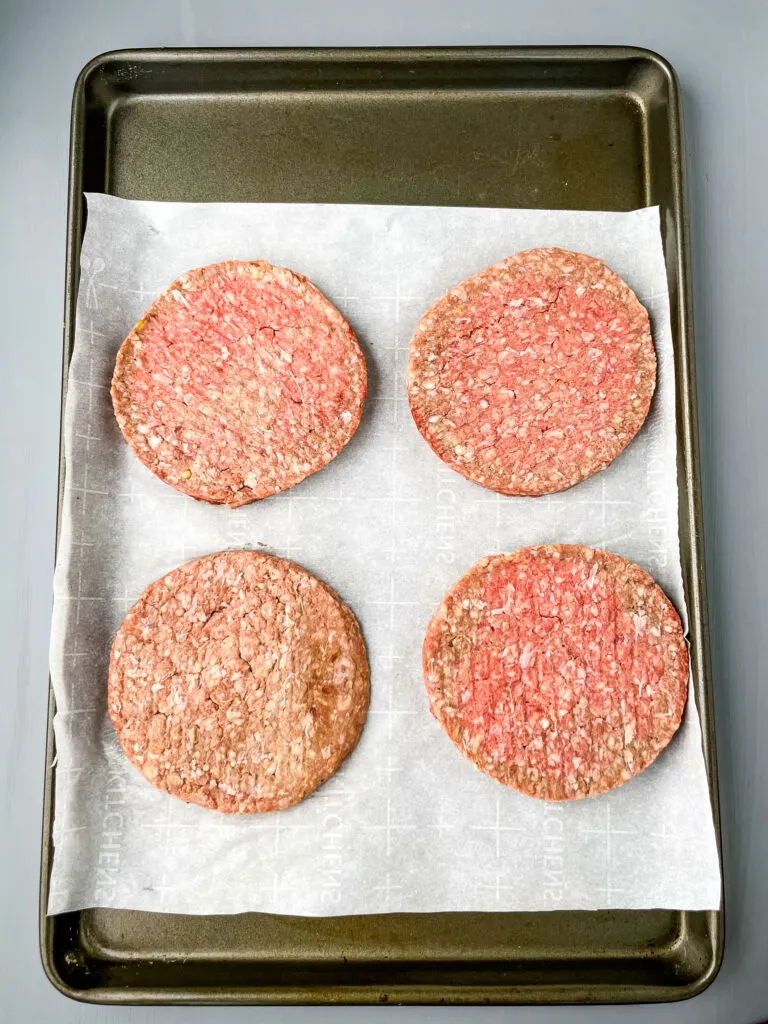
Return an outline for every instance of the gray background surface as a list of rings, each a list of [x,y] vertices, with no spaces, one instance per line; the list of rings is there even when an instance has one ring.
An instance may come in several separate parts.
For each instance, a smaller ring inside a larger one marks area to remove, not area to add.
[[[406,0],[290,0],[177,0],[1,0],[0,5],[0,213],[2,316],[0,331],[0,431],[6,494],[0,504],[0,647],[3,705],[0,714],[0,1021],[120,1022],[306,1021],[369,1020],[387,1013],[409,1020],[544,1022],[657,1021],[745,1024],[768,1019],[768,785],[768,744],[760,739],[768,721],[768,685],[762,648],[768,567],[765,519],[768,403],[765,399],[768,200],[768,4],[763,0]],[[57,472],[68,126],[72,85],[81,65],[102,50],[139,46],[621,43],[650,47],[670,59],[680,75],[685,98],[705,510],[726,877],[727,936],[724,966],[710,990],[687,1003],[659,1007],[515,1009],[411,1009],[109,1008],[78,1005],[59,996],[43,977],[37,950],[37,893]]]

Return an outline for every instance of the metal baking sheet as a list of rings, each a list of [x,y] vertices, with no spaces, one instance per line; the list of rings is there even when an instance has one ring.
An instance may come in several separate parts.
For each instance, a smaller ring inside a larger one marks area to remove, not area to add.
[[[653,52],[623,47],[328,50],[152,50],[103,54],[84,68],[76,84],[72,120],[63,381],[72,349],[79,251],[84,225],[83,191],[100,191],[138,200],[338,202],[624,210],[661,205],[677,369],[681,544],[690,628],[693,677],[715,816],[719,824],[698,475],[697,429],[679,93],[673,70]],[[53,772],[47,768],[41,889],[41,951],[48,978],[65,994],[90,1002],[363,1003],[517,1003],[661,1001],[690,997],[713,980],[722,958],[723,912],[631,911],[406,915],[309,919],[257,914],[200,918],[97,909],[45,918],[52,848]],[[47,765],[55,758],[50,700]]]

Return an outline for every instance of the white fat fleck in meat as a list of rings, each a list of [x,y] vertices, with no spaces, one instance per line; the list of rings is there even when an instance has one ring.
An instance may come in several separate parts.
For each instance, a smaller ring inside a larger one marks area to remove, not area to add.
[[[534,645],[528,642],[522,650],[519,661],[521,669],[527,669],[535,660],[536,652]]]

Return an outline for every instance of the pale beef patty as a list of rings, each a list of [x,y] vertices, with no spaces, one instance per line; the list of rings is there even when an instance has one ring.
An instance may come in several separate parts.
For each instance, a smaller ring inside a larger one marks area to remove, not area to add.
[[[669,742],[680,724],[687,697],[689,672],[688,653],[679,616],[659,586],[640,567],[616,555],[577,545],[533,547],[480,560],[449,592],[428,627],[423,649],[423,667],[432,712],[458,748],[486,774],[529,796],[558,801],[596,795],[620,785],[648,766]]]
[[[124,752],[152,784],[183,800],[228,813],[250,813],[283,809],[301,800],[332,775],[357,744],[369,703],[369,670],[362,638],[355,616],[331,589],[294,563],[248,550],[209,555],[181,566],[149,586],[124,619],[112,646],[109,671],[108,709]]]
[[[305,277],[262,261],[248,262],[228,261],[189,271],[178,279],[154,303],[124,341],[118,353],[112,385],[115,415],[126,440],[141,461],[164,481],[193,498],[236,507],[287,489],[328,464],[349,441],[359,425],[367,384],[365,360],[352,330],[337,309]]]
[[[609,465],[638,432],[647,415],[655,386],[656,362],[647,313],[628,286],[597,258],[550,247],[518,253],[454,287],[425,313],[412,339],[408,372],[408,393],[412,414],[420,432],[440,458],[460,474],[492,490],[508,495],[535,496],[564,490]]]

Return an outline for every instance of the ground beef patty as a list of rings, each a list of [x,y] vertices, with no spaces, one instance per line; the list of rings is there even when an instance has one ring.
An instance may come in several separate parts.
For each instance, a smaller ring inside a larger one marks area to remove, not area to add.
[[[437,301],[421,319],[411,344],[408,378],[409,401],[415,422],[430,446],[448,465],[471,480],[503,494],[533,496],[565,490],[608,465],[638,432],[647,414],[655,386],[656,362],[647,313],[628,286],[598,259],[552,247],[521,252],[462,282]]]
[[[687,650],[679,617],[664,593],[646,572],[622,557],[580,546],[539,546],[483,559],[453,586],[429,625],[423,650],[425,680],[433,713],[460,750],[488,775],[527,795],[549,800],[566,800],[599,794],[622,784],[650,764],[678,729],[686,701],[689,671]]]
[[[264,262],[229,261],[196,269],[181,276],[151,307],[122,344],[117,359],[112,385],[113,410],[128,444],[147,467],[178,490],[208,502],[240,506],[288,488],[324,466],[340,452],[359,426],[367,384],[365,361],[354,334],[340,313],[305,277]]]
[[[286,808],[303,799],[334,773],[357,744],[369,703],[369,672],[363,641],[354,615],[329,588],[294,563],[260,553],[236,551],[212,555],[184,564],[150,586],[126,616],[113,642],[109,673],[109,711],[124,752],[152,784],[184,800],[229,813],[251,813]]]

